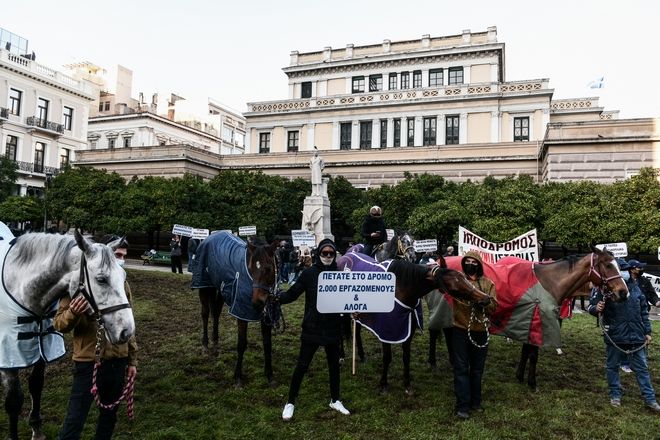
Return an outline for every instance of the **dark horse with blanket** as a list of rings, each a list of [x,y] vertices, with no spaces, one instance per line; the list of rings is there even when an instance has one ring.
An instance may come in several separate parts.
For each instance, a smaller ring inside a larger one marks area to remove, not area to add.
[[[238,354],[234,375],[237,387],[242,385],[242,368],[243,356],[247,346],[247,322],[260,322],[263,341],[265,364],[265,375],[271,385],[273,381],[272,358],[272,336],[271,327],[263,319],[264,307],[271,303],[270,298],[276,289],[277,273],[275,258],[275,251],[278,245],[277,241],[269,245],[255,245],[246,243],[241,239],[225,231],[211,234],[196,250],[191,288],[200,289],[200,298],[204,295],[214,296],[217,288],[220,292],[215,303],[214,317],[215,341],[217,341],[217,318],[225,302],[228,306],[230,315],[237,318],[238,334],[237,350]]]
[[[338,270],[349,271],[372,271],[381,272],[388,271],[396,274],[395,301],[394,311],[387,313],[368,313],[359,315],[359,322],[375,334],[382,343],[383,353],[383,367],[380,384],[382,392],[388,389],[388,370],[392,359],[391,344],[403,343],[404,385],[407,393],[412,394],[410,371],[410,349],[415,327],[422,328],[422,312],[420,299],[429,292],[436,289],[460,298],[484,304],[490,302],[490,297],[472,285],[461,272],[436,266],[423,266],[414,264],[404,260],[392,260],[379,263],[367,255],[356,253],[348,253],[337,260]]]
[[[536,390],[536,369],[538,358],[539,346],[560,346],[559,307],[565,299],[572,297],[586,283],[590,281],[618,302],[626,299],[628,292],[627,288],[621,277],[613,257],[610,253],[593,248],[591,253],[584,256],[571,256],[554,262],[544,263],[537,263],[513,257],[506,257],[494,263],[489,263],[485,255],[483,264],[484,274],[495,283],[498,300],[498,308],[491,317],[490,331],[494,334],[503,335],[523,343],[521,358],[517,369],[516,378],[523,383],[527,361],[530,361],[528,380],[529,387]],[[446,257],[448,267],[460,270],[462,257]]]

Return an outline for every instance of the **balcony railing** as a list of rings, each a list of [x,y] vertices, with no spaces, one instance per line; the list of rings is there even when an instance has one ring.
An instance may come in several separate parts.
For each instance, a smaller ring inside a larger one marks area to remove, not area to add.
[[[59,168],[52,167],[37,163],[38,164],[28,162],[20,161],[16,161],[19,170],[24,172],[31,173],[40,173],[45,175],[50,174],[54,176],[59,174]]]
[[[42,129],[50,132],[54,132],[60,134],[64,134],[64,125],[56,123],[35,117],[26,117],[26,123],[27,125]]]
[[[9,111],[7,108],[1,107],[0,108],[0,118],[4,119],[8,119]]]

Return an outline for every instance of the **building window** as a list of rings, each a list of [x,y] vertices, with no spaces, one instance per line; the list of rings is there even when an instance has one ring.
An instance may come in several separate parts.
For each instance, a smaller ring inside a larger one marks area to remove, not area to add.
[[[60,162],[60,168],[63,168],[69,164],[70,160],[70,149],[64,148],[61,149]]]
[[[312,83],[310,82],[302,82],[301,85],[301,98],[311,98],[312,96]]]
[[[48,119],[49,101],[43,98],[38,98],[38,104],[37,108],[38,112],[38,118],[42,121],[47,121]]]
[[[104,106],[104,102],[100,101],[102,102],[99,102],[98,111],[101,112],[103,111]]]
[[[449,69],[448,84],[451,85],[459,84],[463,84],[464,80],[463,71],[463,67],[452,67],[450,68]]]
[[[16,161],[17,157],[18,138],[16,136],[8,135],[6,144],[5,157],[12,161]]]
[[[409,87],[409,72],[402,72],[401,75],[401,89],[408,89]]]
[[[390,73],[389,76],[389,90],[396,90],[397,88],[397,74],[395,73]]]
[[[124,148],[130,148],[131,146],[131,141],[132,137],[128,136],[123,138],[123,144]]]
[[[433,69],[429,70],[429,87],[439,87],[443,86],[443,69]]]
[[[425,117],[423,120],[423,145],[425,146],[436,145],[436,133],[437,117]]]
[[[422,72],[420,71],[414,71],[413,74],[413,88],[421,88],[422,86]]]
[[[357,77],[353,77],[352,80],[352,93],[360,93],[365,91],[365,80],[364,76],[361,76]]]
[[[360,124],[360,149],[370,149],[372,141],[372,121],[361,121]]]
[[[115,147],[115,138],[109,138],[108,141],[108,148],[110,149],[114,149]]]
[[[382,148],[386,148],[387,144],[387,139],[388,121],[385,119],[381,119],[380,122],[380,147]]]
[[[109,111],[110,109],[110,101],[106,101],[105,103],[105,107],[104,111]]]
[[[39,173],[43,173],[44,169],[45,143],[38,142],[35,144],[34,167],[34,171]]]
[[[352,128],[352,123],[348,122],[346,123],[340,123],[340,150],[351,150]]]
[[[299,131],[295,130],[297,131],[288,131],[287,134],[287,151],[290,152],[297,152],[299,149]]]
[[[14,115],[20,116],[22,97],[22,91],[11,88],[9,94],[9,112]]]
[[[415,126],[415,122],[414,118],[407,118],[407,146],[413,146],[414,144]]]
[[[401,119],[394,119],[393,122],[394,125],[393,130],[393,146],[398,148],[401,144]]]
[[[459,115],[446,116],[446,135],[445,144],[459,144]]]
[[[64,122],[63,120],[64,129],[67,130],[71,131],[72,130],[73,108],[68,107],[64,106],[63,116]]]
[[[529,141],[529,117],[514,117],[514,141]]]
[[[270,133],[260,133],[259,136],[259,153],[262,154],[266,154],[270,152]]]
[[[371,75],[369,78],[369,90],[370,92],[381,91],[383,87],[383,80],[382,75]]]

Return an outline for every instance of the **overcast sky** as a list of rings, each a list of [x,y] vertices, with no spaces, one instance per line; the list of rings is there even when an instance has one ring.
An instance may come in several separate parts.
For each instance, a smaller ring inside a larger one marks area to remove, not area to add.
[[[247,0],[237,1],[185,0],[117,0],[102,2],[91,0],[5,1],[0,16],[0,26],[27,39],[39,62],[58,69],[64,64],[86,60],[107,68],[121,64],[134,71],[134,97],[138,92],[171,91],[183,96],[195,98],[212,97],[240,111],[245,111],[247,102],[287,98],[287,79],[281,69],[288,65],[290,51],[320,51],[326,46],[342,48],[348,43],[359,45],[418,38],[425,34],[436,36],[460,34],[462,30],[485,31],[488,26],[497,26],[499,42],[506,43],[506,80],[548,78],[557,98],[600,96],[606,110],[620,110],[623,118],[660,116],[660,36],[658,29],[660,2],[636,0],[619,1],[601,0],[506,1],[384,0],[379,1],[339,0]],[[586,84],[600,76],[605,76],[604,89],[590,89]]]

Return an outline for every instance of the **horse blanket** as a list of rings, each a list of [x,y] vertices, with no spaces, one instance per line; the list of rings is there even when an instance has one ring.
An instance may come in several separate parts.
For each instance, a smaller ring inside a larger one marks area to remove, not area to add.
[[[252,290],[253,280],[247,266],[247,244],[241,239],[226,231],[222,231],[211,235],[202,242],[197,249],[195,256],[196,263],[193,269],[193,276],[190,288],[199,288],[214,287],[220,290],[224,300],[229,308],[229,314],[244,321],[260,321],[263,313],[252,305]]]
[[[410,308],[395,298],[394,310],[387,313],[360,313],[358,322],[369,330],[382,342],[392,344],[402,343],[410,337],[413,326],[412,319],[415,319],[414,325],[423,331],[423,313],[421,301],[419,299],[415,308]],[[363,271],[384,272],[388,270],[391,260],[384,261],[379,263],[367,255],[354,252],[348,252],[337,260],[338,269],[344,271]]]
[[[8,291],[3,280],[0,295],[0,368],[25,368],[33,365],[41,359],[47,362],[52,362],[62,357],[65,353],[64,339],[62,334],[54,330],[52,321],[58,306],[56,301],[45,316],[39,316],[32,311],[19,304]],[[2,273],[4,273],[5,260],[14,236],[4,223],[0,222],[0,258],[2,262]]]
[[[484,275],[494,281],[497,297],[498,307],[490,319],[491,323],[490,329],[491,333],[505,336],[517,341],[538,346],[550,346],[559,347],[561,343],[559,320],[559,306],[554,298],[539,282],[534,272],[534,262],[514,257],[506,257],[493,264],[483,261]],[[462,257],[445,257],[448,267],[455,270],[462,270],[461,265]]]

